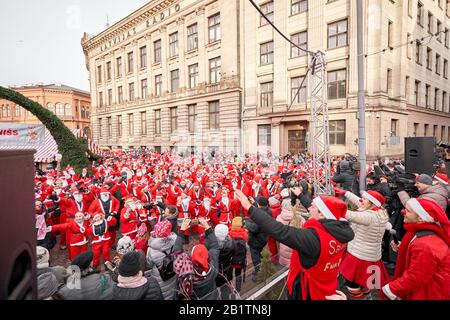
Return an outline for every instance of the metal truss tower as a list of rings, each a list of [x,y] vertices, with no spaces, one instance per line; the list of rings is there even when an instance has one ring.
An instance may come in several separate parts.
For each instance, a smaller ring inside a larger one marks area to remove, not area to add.
[[[310,149],[313,159],[313,181],[314,195],[332,195],[331,174],[330,166],[331,164],[330,154],[329,131],[328,102],[326,67],[324,53],[320,51],[312,54],[310,78],[310,106],[311,111],[310,124]]]

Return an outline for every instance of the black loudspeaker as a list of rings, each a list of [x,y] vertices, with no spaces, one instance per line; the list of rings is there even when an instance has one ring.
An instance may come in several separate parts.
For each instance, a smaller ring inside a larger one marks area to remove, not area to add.
[[[405,139],[405,168],[406,172],[411,173],[415,173],[420,174],[424,173],[432,176],[435,172],[434,163],[435,165],[436,143],[436,137],[410,137]]]
[[[36,261],[36,245],[37,241],[35,227],[34,186],[34,150],[9,150],[0,152],[0,277],[0,300],[29,300],[37,298]]]

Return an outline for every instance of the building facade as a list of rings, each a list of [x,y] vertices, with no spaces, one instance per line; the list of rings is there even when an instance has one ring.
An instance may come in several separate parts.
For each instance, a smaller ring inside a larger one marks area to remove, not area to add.
[[[85,34],[82,43],[90,76],[92,104],[92,121],[94,141],[102,146],[114,148],[137,148],[143,146],[163,151],[169,148],[176,148],[180,151],[195,149],[201,151],[219,149],[226,152],[239,152],[240,103],[242,92],[240,80],[239,27],[239,0],[222,0],[210,1],[188,0],[160,0],[152,1],[94,37]]]
[[[450,141],[450,118],[449,101],[450,85],[448,78],[450,12],[448,0],[364,0],[364,27],[366,130],[367,154],[369,159],[378,156],[402,156],[404,151],[404,138],[416,136],[435,136],[438,141]],[[245,53],[243,74],[244,100],[244,152],[263,152],[268,149],[277,154],[303,152],[307,150],[309,122],[309,81],[301,82],[311,61],[310,57],[278,35],[251,5],[248,1],[244,1],[243,12],[244,20],[242,34]],[[357,105],[357,78],[356,1],[349,0],[321,1],[293,0],[283,1],[264,1],[257,2],[276,26],[296,44],[312,52],[323,51],[327,62],[327,74],[330,139],[332,154],[357,153],[358,122]]]
[[[81,129],[89,137],[91,137],[90,120],[90,111],[91,107],[90,94],[91,93],[61,84],[39,85],[29,85],[18,87],[9,87],[30,99],[37,102],[60,118],[69,129]],[[10,101],[0,99],[0,122],[12,122],[36,124],[40,122],[32,113],[15,104]]]
[[[248,0],[162,0],[152,1],[94,37],[85,35],[82,42],[90,75],[92,103],[92,124],[95,143],[113,148],[145,146],[161,150],[174,147],[203,150],[218,148],[226,152],[256,153],[270,150],[277,155],[307,151],[310,113],[309,104],[309,79],[303,80],[312,58],[282,38],[253,7]],[[367,155],[369,159],[379,156],[403,156],[404,137],[433,135],[440,141],[450,141],[450,86],[448,78],[450,12],[448,0],[364,0],[364,25],[366,129]],[[297,0],[257,0],[259,7],[275,25],[296,44],[307,50],[324,52],[327,65],[327,82],[331,154],[357,153],[358,122],[357,105],[357,89],[356,0],[323,0],[319,1]]]

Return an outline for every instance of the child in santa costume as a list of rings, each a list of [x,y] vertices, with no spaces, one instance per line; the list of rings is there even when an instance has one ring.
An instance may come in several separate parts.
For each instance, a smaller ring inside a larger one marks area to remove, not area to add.
[[[132,240],[137,236],[139,218],[136,206],[133,197],[129,197],[125,199],[125,203],[124,207],[121,212],[120,218],[121,224],[120,228],[123,236],[129,236]]]
[[[117,222],[115,218],[111,215],[105,219],[105,215],[101,212],[93,213],[93,221],[91,225],[88,229],[89,231],[88,235],[92,235],[91,242],[92,249],[94,256],[93,261],[93,265],[96,269],[100,263],[100,257],[103,257],[104,262],[110,261],[110,251],[111,247],[110,243],[111,237],[110,233],[109,228],[115,226]]]
[[[340,272],[347,281],[347,289],[352,297],[358,299],[370,294],[370,290],[375,288],[380,289],[388,280],[388,275],[384,265],[381,259],[382,255],[382,242],[387,225],[389,221],[389,217],[386,211],[383,207],[386,198],[376,191],[371,190],[361,193],[362,199],[351,192],[335,188],[336,194],[344,194],[347,199],[354,205],[360,208],[356,211],[347,211],[346,218],[350,223],[356,237],[348,244],[348,250],[344,256],[340,268]],[[376,274],[375,283],[371,283],[374,269],[380,272]]]
[[[404,219],[404,225],[406,232],[398,248],[398,257],[394,276],[389,283],[382,288],[385,295],[390,299],[415,300],[450,300],[450,222],[444,211],[436,201],[420,198],[412,198],[406,202],[406,213]]]
[[[69,250],[69,259],[72,260],[81,253],[86,251],[88,243],[87,238],[89,231],[89,223],[85,219],[85,214],[82,212],[76,212],[74,219],[62,224],[58,224],[51,226],[47,227],[47,231],[64,231],[67,236],[67,243]]]
[[[252,206],[245,195],[237,190],[236,195],[245,209],[249,210],[250,217],[262,230],[281,243],[285,244],[293,249],[287,282],[288,293],[290,299],[317,300],[325,300],[327,296],[333,295],[338,287],[338,274],[340,262],[348,242],[353,239],[354,234],[348,222],[344,220],[347,209],[347,205],[341,200],[335,197],[321,196],[315,198],[309,210],[312,217],[304,224],[304,228],[300,229],[284,225],[271,217],[261,210]]]

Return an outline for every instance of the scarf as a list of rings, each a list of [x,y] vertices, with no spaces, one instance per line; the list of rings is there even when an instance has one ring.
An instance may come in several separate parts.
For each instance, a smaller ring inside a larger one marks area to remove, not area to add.
[[[142,286],[146,284],[147,282],[147,278],[143,276],[143,275],[142,271],[138,271],[140,272],[135,276],[129,277],[118,276],[118,287],[125,288],[137,288]]]
[[[415,236],[418,231],[427,230],[432,231],[443,240],[444,240],[450,248],[450,237],[444,233],[444,231],[437,225],[433,223],[424,223],[422,224],[405,224],[404,227],[407,231],[402,240],[398,253],[397,262],[394,275],[391,281],[401,277],[406,267],[406,258],[409,245]]]

